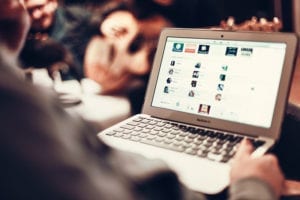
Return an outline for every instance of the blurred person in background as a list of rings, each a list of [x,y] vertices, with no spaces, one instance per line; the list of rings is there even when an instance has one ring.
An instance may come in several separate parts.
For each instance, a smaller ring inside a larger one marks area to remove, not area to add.
[[[161,29],[167,26],[171,26],[171,23],[161,15],[151,11],[145,12],[140,12],[140,9],[128,3],[123,3],[113,2],[107,4],[98,11],[94,11],[93,22],[95,30],[95,34],[90,41],[86,50],[84,62],[84,66],[85,76],[95,81],[101,85],[101,94],[123,94],[128,95],[132,105],[133,113],[139,112],[143,102],[145,91],[158,39]]]
[[[51,71],[58,70],[61,72],[63,79],[70,79],[74,78],[79,79],[83,78],[82,66],[84,53],[89,37],[86,27],[89,22],[90,16],[90,12],[80,6],[74,6],[66,7],[58,0],[24,0],[25,6],[29,14],[31,23],[29,34],[28,34],[26,43],[21,55],[21,59],[24,67],[44,67]],[[52,69],[54,65],[57,69]]]

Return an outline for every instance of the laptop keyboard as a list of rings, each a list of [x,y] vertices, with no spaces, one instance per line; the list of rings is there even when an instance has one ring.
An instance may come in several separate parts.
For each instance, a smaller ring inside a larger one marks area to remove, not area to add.
[[[209,160],[227,163],[235,155],[238,144],[242,141],[244,137],[218,131],[214,131],[196,127],[189,126],[173,122],[170,122],[158,119],[138,116],[138,117],[114,130],[106,133],[106,135],[116,137],[146,144],[192,155],[204,158],[208,158]],[[264,144],[264,141],[252,138],[248,138],[256,148]]]

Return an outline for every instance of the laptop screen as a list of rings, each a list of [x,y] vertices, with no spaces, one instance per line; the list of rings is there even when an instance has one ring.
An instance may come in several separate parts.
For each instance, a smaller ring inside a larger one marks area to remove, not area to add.
[[[160,66],[159,73],[151,106],[161,108],[230,121],[261,127],[270,128],[271,124],[277,96],[286,50],[286,44],[284,43],[241,41],[226,40],[173,37],[167,37]]]

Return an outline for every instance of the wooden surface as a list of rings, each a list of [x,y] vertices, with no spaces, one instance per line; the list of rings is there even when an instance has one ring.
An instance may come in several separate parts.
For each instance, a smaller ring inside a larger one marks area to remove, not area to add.
[[[300,106],[300,55],[298,55],[295,68],[294,75],[292,80],[292,84],[289,99],[289,101],[294,104]]]

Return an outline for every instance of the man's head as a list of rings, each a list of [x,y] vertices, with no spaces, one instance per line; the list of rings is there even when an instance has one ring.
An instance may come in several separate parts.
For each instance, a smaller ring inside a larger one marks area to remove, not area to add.
[[[45,31],[46,30],[50,28],[54,21],[55,11],[57,10],[58,4],[58,0],[24,0],[25,6],[27,9],[31,19],[31,30],[35,32]]]
[[[26,37],[29,26],[29,18],[25,10],[23,5],[21,4],[22,0],[1,0],[0,13],[0,40],[1,52],[6,51],[7,57],[8,55],[12,56],[16,58],[18,55],[22,47]]]

